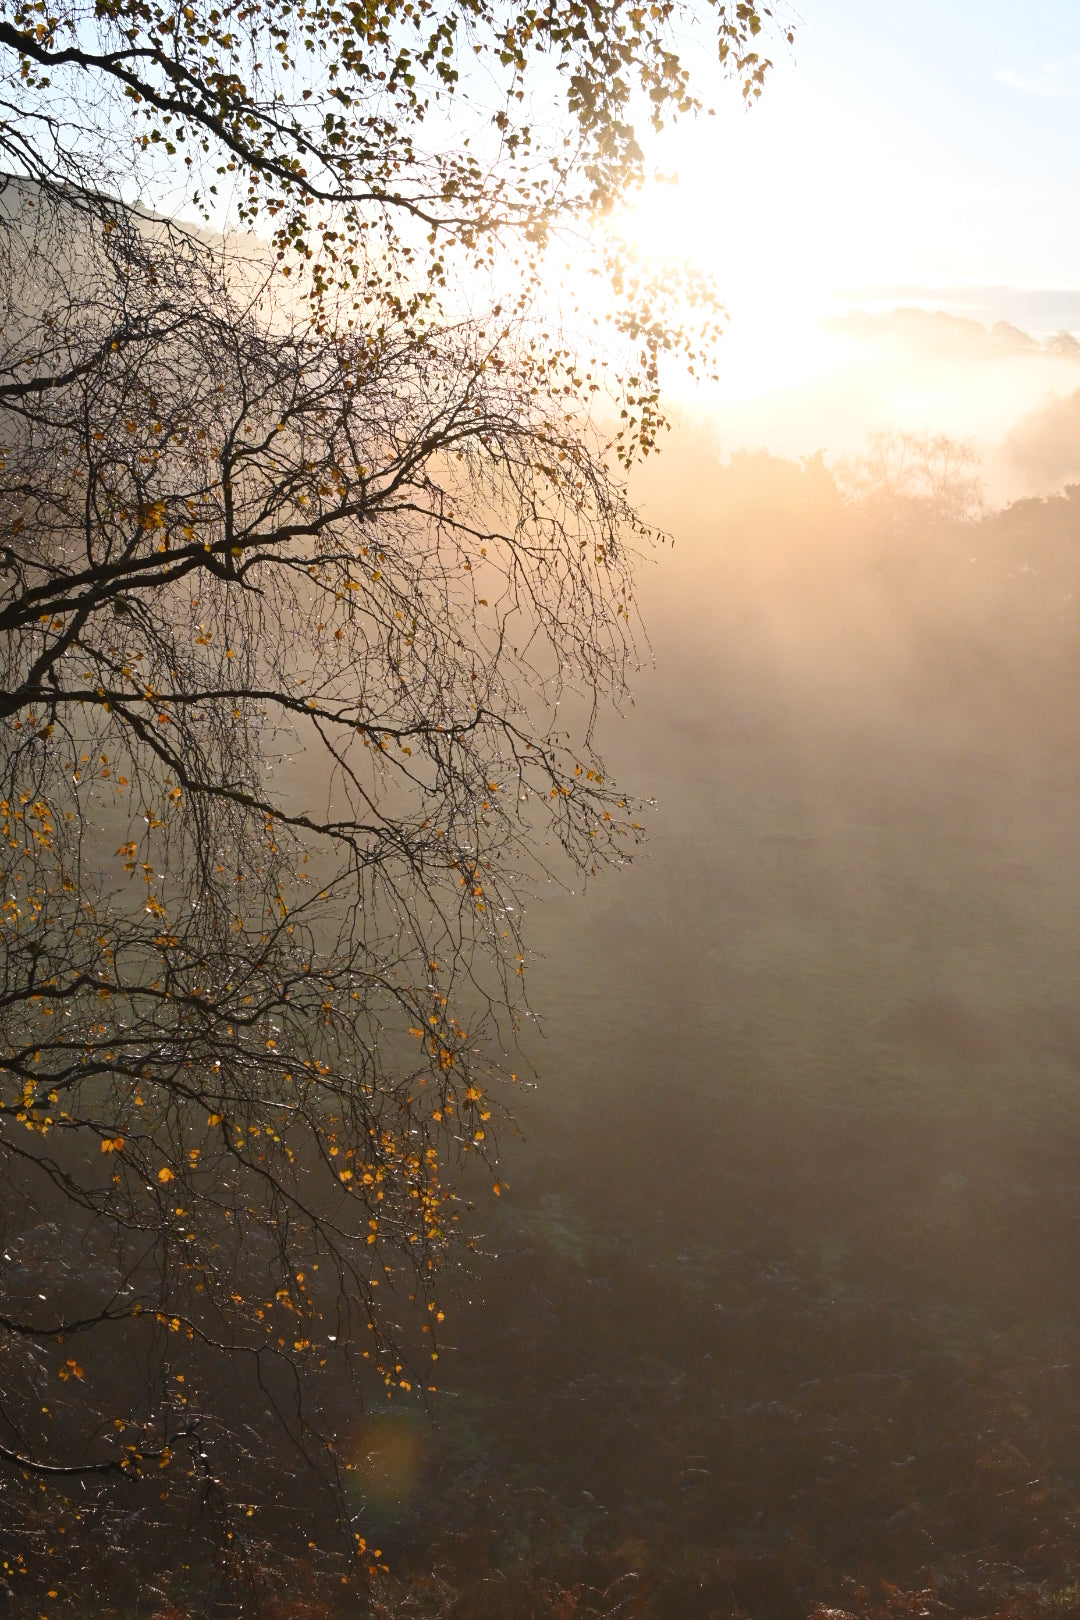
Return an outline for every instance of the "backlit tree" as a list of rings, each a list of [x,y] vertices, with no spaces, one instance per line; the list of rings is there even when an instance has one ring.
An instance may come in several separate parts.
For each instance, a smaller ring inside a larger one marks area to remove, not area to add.
[[[19,1481],[75,1476],[159,1502],[178,1479],[238,1534],[237,1502],[273,1492],[256,1415],[275,1416],[333,1487],[340,1484],[328,1366],[364,1372],[395,1392],[429,1388],[440,1351],[437,1279],[457,1222],[453,1170],[467,1155],[488,1163],[524,958],[518,885],[547,847],[586,870],[623,855],[637,828],[592,746],[597,705],[621,692],[634,655],[629,561],[642,530],[619,479],[660,426],[658,357],[692,341],[665,319],[656,291],[601,245],[621,354],[583,353],[543,314],[548,244],[606,209],[641,177],[635,117],[660,122],[697,104],[676,36],[693,7],[557,4],[516,14],[476,4],[112,4],[53,9],[42,3],[0,6],[1,144],[9,170],[0,222],[0,523],[2,926],[0,930],[0,1125],[7,1266],[0,1298],[0,1456]],[[758,93],[766,65],[753,47],[764,14],[744,3],[699,8],[746,95]],[[264,232],[262,241],[186,229],[130,200],[135,191]]]

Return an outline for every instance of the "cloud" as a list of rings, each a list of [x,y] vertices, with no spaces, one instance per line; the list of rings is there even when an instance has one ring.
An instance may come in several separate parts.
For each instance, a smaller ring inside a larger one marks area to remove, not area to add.
[[[1061,62],[1040,64],[1032,73],[1021,73],[1010,67],[996,72],[995,77],[999,82],[1025,93],[1048,98],[1064,98],[1080,96],[1080,54],[1072,54]]]

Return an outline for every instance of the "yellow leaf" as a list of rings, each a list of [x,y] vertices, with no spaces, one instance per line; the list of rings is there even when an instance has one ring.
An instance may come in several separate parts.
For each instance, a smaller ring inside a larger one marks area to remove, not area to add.
[[[160,1182],[165,1183],[171,1182],[175,1177],[174,1172],[167,1166],[163,1166],[158,1173],[158,1178]]]

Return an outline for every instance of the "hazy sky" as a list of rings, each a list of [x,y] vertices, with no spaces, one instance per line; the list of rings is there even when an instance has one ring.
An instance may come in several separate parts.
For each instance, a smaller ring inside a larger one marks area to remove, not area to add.
[[[680,172],[680,187],[645,205],[644,234],[713,267],[735,297],[749,284],[790,288],[793,278],[813,293],[882,286],[962,287],[1003,285],[1049,288],[1080,288],[1080,2],[1064,0],[803,0],[795,15],[796,46],[772,45],[776,67],[763,101],[746,115],[727,94],[720,116],[659,143],[657,159]]]
[[[718,117],[685,124],[651,144],[649,159],[660,171],[678,171],[679,186],[651,186],[626,225],[644,250],[685,259],[711,271],[731,317],[717,385],[702,389],[672,377],[672,394],[692,411],[712,414],[722,446],[761,445],[794,455],[820,448],[835,456],[854,453],[876,427],[894,427],[970,438],[984,455],[989,483],[998,499],[1027,487],[998,451],[1021,417],[1080,387],[1078,360],[962,342],[955,331],[898,330],[866,337],[824,320],[854,309],[884,311],[915,304],[992,324],[1005,319],[1040,338],[1064,328],[1080,334],[1080,0],[799,0],[794,48],[774,38],[768,47],[776,65],[763,99],[747,112],[729,87],[716,86]]]

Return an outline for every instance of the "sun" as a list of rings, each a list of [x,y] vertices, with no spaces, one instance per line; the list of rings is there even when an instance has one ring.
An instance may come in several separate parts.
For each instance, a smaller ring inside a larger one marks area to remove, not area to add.
[[[673,177],[648,181],[631,204],[613,215],[606,228],[626,244],[641,262],[656,270],[670,264],[675,282],[680,265],[711,280],[724,314],[724,333],[718,354],[719,379],[704,386],[675,379],[674,392],[680,395],[689,388],[696,400],[713,399],[735,402],[805,385],[834,369],[841,359],[836,341],[823,322],[831,310],[829,293],[808,272],[783,221],[762,201],[757,217],[733,221],[729,215],[702,203],[701,194]],[[693,310],[677,312],[693,320]]]

